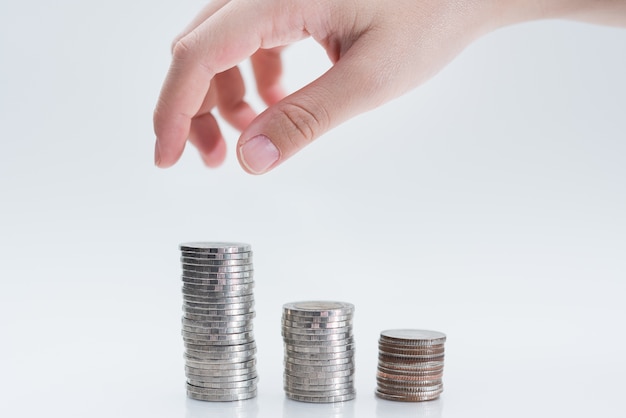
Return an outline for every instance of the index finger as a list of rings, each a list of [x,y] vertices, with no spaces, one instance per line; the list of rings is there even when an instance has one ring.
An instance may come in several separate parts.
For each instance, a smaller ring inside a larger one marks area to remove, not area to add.
[[[156,147],[158,156],[156,164],[161,167],[167,167],[175,163],[181,155],[190,130],[191,120],[198,112],[207,93],[213,78],[216,74],[235,66],[262,47],[266,48],[285,44],[301,39],[307,35],[304,31],[302,22],[294,22],[289,10],[293,12],[294,8],[284,7],[284,0],[278,0],[258,3],[242,0],[233,0],[224,6],[192,31],[178,41],[174,47],[172,61],[161,91],[154,115],[154,128],[157,139]]]

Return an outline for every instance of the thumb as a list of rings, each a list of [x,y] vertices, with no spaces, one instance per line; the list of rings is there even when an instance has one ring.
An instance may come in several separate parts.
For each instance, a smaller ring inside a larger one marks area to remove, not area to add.
[[[391,87],[393,80],[388,60],[379,60],[372,58],[381,56],[380,51],[385,51],[374,44],[382,41],[368,38],[367,34],[363,34],[341,58],[324,74],[316,80],[268,108],[255,119],[250,124],[242,133],[237,148],[237,154],[243,169],[252,174],[263,174],[285,161],[321,135],[350,118],[378,106],[397,95]]]

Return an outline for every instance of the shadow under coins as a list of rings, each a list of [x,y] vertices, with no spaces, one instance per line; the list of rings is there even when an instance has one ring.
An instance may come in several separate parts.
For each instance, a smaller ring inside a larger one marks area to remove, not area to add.
[[[258,415],[258,405],[256,397],[245,401],[223,402],[205,402],[187,398],[186,401],[186,418],[256,418]]]

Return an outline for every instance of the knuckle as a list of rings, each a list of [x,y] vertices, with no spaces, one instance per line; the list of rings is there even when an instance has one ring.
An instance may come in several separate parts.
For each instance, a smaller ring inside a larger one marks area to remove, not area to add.
[[[311,142],[324,131],[328,128],[328,119],[325,111],[323,107],[312,102],[304,104],[294,103],[285,103],[279,110],[283,117],[282,119],[284,124],[283,129],[288,133],[287,137],[294,147],[298,149],[303,147]]]
[[[199,41],[198,34],[194,31],[193,31],[183,36],[181,36],[175,39],[172,46],[172,55],[174,59],[179,60],[183,60],[190,56],[196,49]]]

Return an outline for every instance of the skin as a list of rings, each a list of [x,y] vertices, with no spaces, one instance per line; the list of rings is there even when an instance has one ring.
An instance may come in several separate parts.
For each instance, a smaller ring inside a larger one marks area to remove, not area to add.
[[[356,115],[377,107],[419,86],[440,70],[475,39],[500,27],[536,19],[563,18],[612,25],[626,25],[626,0],[318,0],[215,0],[210,2],[174,41],[172,47],[172,61],[154,113],[154,127],[156,135],[155,164],[163,168],[173,165],[180,158],[187,140],[196,146],[206,166],[217,167],[225,160],[226,144],[213,113],[217,109],[224,120],[241,132],[237,147],[237,155],[243,169],[252,174],[262,174],[274,168],[329,130]],[[310,36],[325,49],[333,65],[327,72],[298,91],[287,95],[280,83],[282,68],[280,54],[284,47]],[[244,99],[246,87],[237,65],[249,57],[254,71],[257,91],[268,107],[258,115]]]

